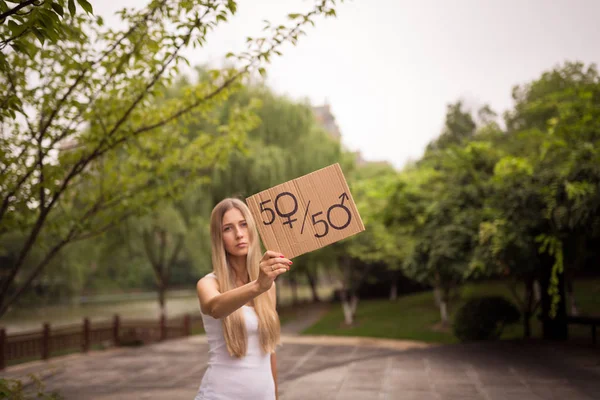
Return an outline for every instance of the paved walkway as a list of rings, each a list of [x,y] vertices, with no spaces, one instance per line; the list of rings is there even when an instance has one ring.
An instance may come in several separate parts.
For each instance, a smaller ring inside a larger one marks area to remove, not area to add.
[[[525,343],[521,342],[478,343],[466,345],[428,346],[412,342],[363,339],[286,336],[284,345],[278,352],[278,360],[281,400],[372,399],[417,400],[474,399],[490,400],[555,399],[584,400],[600,399],[600,349],[536,342]],[[75,355],[11,367],[2,375],[8,377],[22,377],[31,372],[42,374],[49,389],[59,389],[67,400],[157,399],[176,400],[193,399],[206,367],[207,347],[203,335],[137,348],[122,348],[81,355]]]
[[[329,303],[323,303],[315,303],[297,307],[295,314],[293,319],[281,327],[282,334],[287,335],[295,335],[299,334],[319,321],[331,308],[336,306]]]

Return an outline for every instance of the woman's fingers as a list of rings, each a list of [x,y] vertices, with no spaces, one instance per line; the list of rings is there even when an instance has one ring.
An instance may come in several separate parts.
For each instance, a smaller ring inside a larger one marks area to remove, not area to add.
[[[266,261],[265,262],[266,265],[274,265],[279,263],[288,265],[292,265],[293,263],[292,261],[288,259],[283,257],[278,257],[280,258],[272,258]]]
[[[270,265],[266,267],[268,273],[277,271],[281,269],[284,269],[285,271],[289,270],[290,266],[285,264],[279,263],[271,265]]]
[[[278,276],[288,271],[289,269],[290,268],[280,264],[272,267],[275,268],[269,273],[269,277],[273,279],[274,279]]]
[[[280,258],[284,257],[283,254],[282,254],[278,252],[268,250],[268,251],[265,252],[263,256],[263,260],[265,260],[265,261],[272,258]]]

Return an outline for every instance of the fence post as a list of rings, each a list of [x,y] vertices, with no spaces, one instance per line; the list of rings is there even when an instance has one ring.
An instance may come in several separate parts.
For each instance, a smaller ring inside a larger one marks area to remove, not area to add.
[[[83,353],[87,353],[90,347],[90,322],[89,320],[86,316],[83,321],[83,327],[82,348]]]
[[[190,336],[191,332],[191,322],[189,313],[184,315],[183,324],[183,332],[184,336]]]
[[[1,328],[0,331],[0,370],[4,370],[6,365],[5,366],[5,361],[6,341],[6,333],[4,328]]]
[[[49,358],[50,352],[50,327],[49,323],[44,323],[43,326],[43,333],[41,351],[41,355],[43,360],[47,360]]]
[[[119,346],[119,333],[120,323],[120,319],[118,314],[114,314],[113,325],[113,342],[115,346]]]
[[[160,341],[162,341],[166,339],[166,319],[164,313],[161,313],[160,320]]]

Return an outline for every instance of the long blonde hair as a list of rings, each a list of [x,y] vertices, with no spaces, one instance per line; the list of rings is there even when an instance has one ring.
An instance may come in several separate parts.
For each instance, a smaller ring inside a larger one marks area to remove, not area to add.
[[[236,288],[234,272],[230,267],[222,236],[222,221],[225,213],[234,208],[239,209],[247,223],[249,238],[249,246],[246,261],[246,265],[250,281],[257,280],[259,273],[259,263],[261,259],[261,253],[260,242],[256,225],[251,213],[245,203],[238,199],[232,198],[226,198],[216,205],[211,214],[210,228],[213,271],[217,277],[221,293],[231,290]],[[258,324],[260,344],[263,351],[268,354],[274,352],[280,340],[280,322],[276,311],[274,302],[267,291],[254,299],[254,308],[258,318]],[[239,358],[243,357],[247,351],[247,333],[244,321],[244,315],[241,308],[222,319],[223,331],[229,355]]]

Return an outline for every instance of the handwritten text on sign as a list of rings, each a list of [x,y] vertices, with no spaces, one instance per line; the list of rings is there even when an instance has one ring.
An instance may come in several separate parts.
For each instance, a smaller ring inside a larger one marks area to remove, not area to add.
[[[287,257],[293,257],[306,253],[335,242],[364,230],[364,226],[354,203],[341,169],[337,163],[328,167],[261,192],[248,198],[247,203],[256,221],[262,240],[267,249],[281,252]]]

